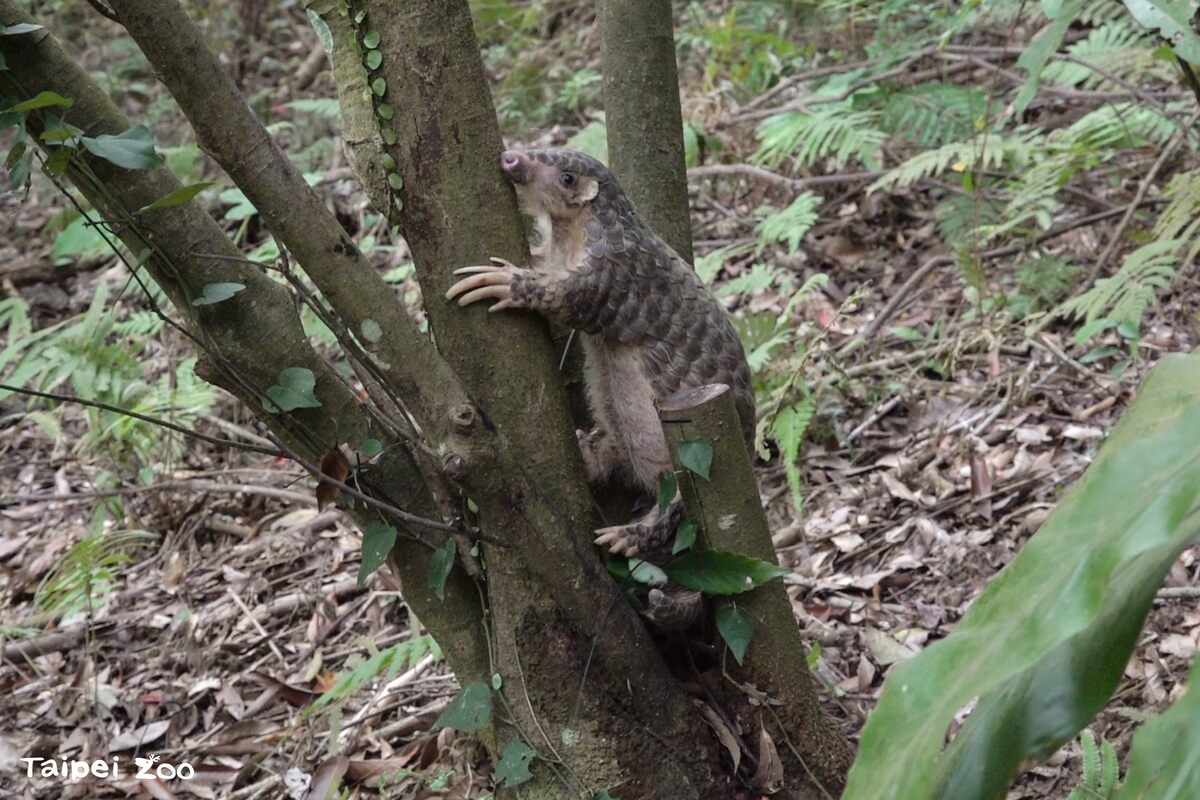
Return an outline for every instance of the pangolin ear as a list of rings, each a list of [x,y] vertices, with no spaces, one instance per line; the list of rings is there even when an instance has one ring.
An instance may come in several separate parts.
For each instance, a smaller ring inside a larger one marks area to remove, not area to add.
[[[572,202],[573,205],[583,205],[594,200],[598,193],[599,185],[595,179],[587,178],[579,182],[578,190]]]

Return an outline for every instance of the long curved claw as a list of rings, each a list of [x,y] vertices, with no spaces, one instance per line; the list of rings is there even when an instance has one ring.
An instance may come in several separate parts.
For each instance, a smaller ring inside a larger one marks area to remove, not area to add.
[[[465,306],[480,300],[493,300],[497,302],[488,309],[493,312],[507,308],[519,307],[519,303],[512,297],[511,286],[514,276],[522,270],[503,259],[492,258],[493,265],[480,265],[464,267],[454,270],[453,275],[467,276],[454,283],[445,294],[447,300],[454,300],[457,296],[459,306]]]

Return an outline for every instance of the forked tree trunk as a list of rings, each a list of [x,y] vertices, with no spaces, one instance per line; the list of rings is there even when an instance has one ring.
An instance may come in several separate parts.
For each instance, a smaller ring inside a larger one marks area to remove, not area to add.
[[[395,177],[386,199],[374,183],[373,200],[389,205],[412,250],[438,349],[420,336],[365,260],[296,178],[174,0],[116,0],[113,5],[195,127],[203,148],[225,167],[366,351],[355,355],[418,423],[424,438],[408,446],[392,437],[310,349],[286,291],[244,262],[208,216],[194,204],[147,214],[137,210],[179,187],[164,168],[129,173],[92,157],[66,174],[107,218],[118,222],[120,237],[134,254],[153,247],[146,268],[165,289],[206,356],[206,377],[238,394],[282,440],[311,462],[338,445],[384,437],[386,458],[358,478],[377,496],[424,517],[453,516],[447,486],[456,485],[478,504],[480,525],[505,546],[484,545],[483,605],[476,584],[459,568],[452,574],[445,601],[438,601],[425,580],[432,546],[445,536],[390,520],[408,533],[394,552],[406,599],[423,620],[464,682],[495,682],[496,729],[486,738],[494,754],[518,736],[537,751],[533,780],[509,794],[528,798],[589,797],[602,790],[622,800],[732,797],[733,785],[722,776],[719,746],[696,716],[688,692],[667,668],[648,632],[607,575],[590,543],[593,520],[563,395],[543,325],[529,316],[456,309],[441,299],[453,267],[501,254],[520,263],[526,254],[512,193],[495,167],[501,144],[465,0],[354,3],[352,13],[360,37],[371,33],[371,114],[380,124],[383,171]],[[49,89],[77,101],[67,120],[91,134],[122,132],[130,124],[44,31],[0,39],[8,70],[0,73],[0,93],[28,97]],[[298,365],[313,371],[320,408],[273,414],[264,410],[263,395],[282,369]],[[201,308],[190,304],[207,283],[233,281],[248,287],[230,301]],[[14,0],[0,0],[0,25],[26,21]],[[820,797],[812,788],[797,788],[790,797]],[[36,134],[42,117],[31,113],[31,127]],[[360,522],[379,517],[359,511]]]

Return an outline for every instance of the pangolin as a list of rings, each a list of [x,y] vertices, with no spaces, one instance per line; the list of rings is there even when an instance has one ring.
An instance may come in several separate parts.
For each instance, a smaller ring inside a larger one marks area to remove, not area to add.
[[[499,161],[502,171],[515,188],[522,208],[543,230],[542,243],[532,251],[533,267],[525,270],[495,257],[490,265],[460,268],[454,274],[463,276],[446,295],[463,306],[480,300],[496,301],[489,309],[527,308],[581,332],[586,359],[585,384],[595,425],[593,432],[577,431],[587,476],[593,484],[621,478],[654,497],[660,473],[672,467],[670,456],[654,402],[681,390],[719,382],[731,387],[748,448],[752,447],[755,413],[750,371],[741,343],[729,316],[692,268],[643,221],[611,171],[598,160],[570,149],[537,149],[528,151],[506,150]],[[629,524],[597,530],[597,542],[615,553],[646,558],[668,553],[682,512],[677,500],[662,520],[654,510]]]

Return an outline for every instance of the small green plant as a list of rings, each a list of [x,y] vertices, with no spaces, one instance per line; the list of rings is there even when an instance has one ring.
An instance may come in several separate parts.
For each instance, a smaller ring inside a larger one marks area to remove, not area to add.
[[[145,531],[135,530],[113,531],[96,530],[73,544],[48,573],[35,593],[34,604],[43,613],[55,619],[61,619],[94,612],[111,590],[119,566],[131,560],[129,551],[154,535]],[[102,518],[99,516],[94,528],[100,528]]]
[[[1085,729],[1081,734],[1079,741],[1081,750],[1083,776],[1080,784],[1073,789],[1067,800],[1114,800],[1118,787],[1118,759],[1113,745],[1102,737],[1098,740],[1090,729]]]

